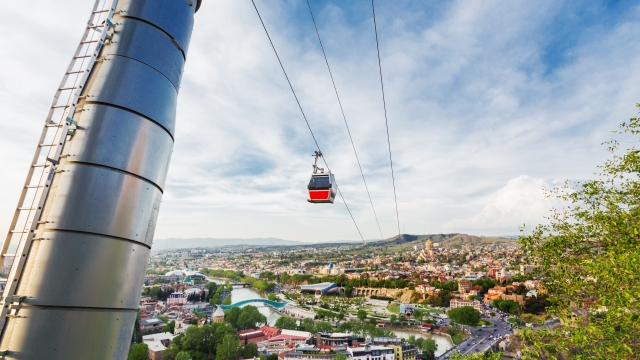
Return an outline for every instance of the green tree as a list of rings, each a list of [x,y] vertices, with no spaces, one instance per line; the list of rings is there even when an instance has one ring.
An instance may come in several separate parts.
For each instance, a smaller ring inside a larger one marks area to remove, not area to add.
[[[420,308],[416,308],[414,311],[412,317],[413,315],[414,319],[418,321],[419,323],[423,319],[425,314],[424,310]]]
[[[390,317],[390,324],[393,325],[397,322],[397,316],[394,314],[393,313]]]
[[[306,318],[301,321],[301,325],[300,326],[303,331],[307,331],[312,333],[316,333],[316,328],[314,320],[309,318]]]
[[[275,301],[277,301],[278,300],[278,296],[277,298],[276,294],[272,294],[274,293],[268,295],[268,300]]]
[[[333,327],[330,323],[322,321],[315,323],[315,333],[322,332],[331,332],[333,331]]]
[[[334,360],[347,360],[347,358],[345,354],[341,352],[338,352],[334,358]]]
[[[295,330],[298,328],[297,324],[295,320],[287,317],[281,317],[276,320],[276,321],[274,325],[278,328],[286,329],[291,330]]]
[[[436,342],[431,338],[423,338],[420,345],[420,349],[422,350],[423,354],[422,358],[425,360],[435,360],[436,356],[435,355],[435,351],[437,350],[438,346]]]
[[[221,343],[216,350],[216,360],[235,360],[238,352],[239,347],[238,338],[232,335],[225,335]]]
[[[361,322],[364,322],[367,317],[367,312],[363,309],[359,309],[357,313],[358,320],[359,318]]]
[[[495,353],[491,352],[481,353],[476,353],[467,355],[463,355],[457,351],[454,351],[449,357],[450,360],[500,360],[502,356],[502,353]]]
[[[464,306],[449,310],[447,313],[452,322],[462,325],[472,326],[476,326],[479,322],[481,317],[480,312],[476,309],[470,306]]]
[[[185,351],[181,351],[176,355],[175,360],[192,360],[192,358],[189,353]]]
[[[561,318],[566,326],[562,330],[530,332],[524,335],[527,345],[525,354],[531,358],[543,358],[551,355],[556,358],[597,359],[617,359],[637,357],[640,352],[640,303],[637,299],[640,292],[640,182],[637,177],[640,170],[640,151],[636,146],[622,148],[618,139],[605,143],[612,156],[601,165],[597,179],[580,183],[566,182],[563,186],[550,190],[549,195],[560,199],[565,205],[561,208],[552,210],[548,223],[539,225],[529,234],[520,239],[525,256],[537,260],[538,267],[536,277],[544,280],[551,305],[548,312]],[[640,135],[640,118],[632,118],[615,133],[626,143],[629,137],[636,138]]]
[[[141,344],[136,344],[130,347],[130,350],[128,355],[127,360],[148,360],[149,357],[148,348],[147,344],[143,343],[139,343]]]
[[[226,281],[224,285],[226,290],[228,291],[232,291],[233,289],[232,285],[227,281]]]
[[[219,305],[222,301],[220,297],[221,296],[216,293],[214,293],[211,297],[210,303],[213,305]]]
[[[222,305],[230,305],[231,303],[231,296],[227,296],[227,298],[226,296],[222,302]]]
[[[259,324],[266,324],[267,320],[265,316],[259,312],[258,308],[251,305],[247,305],[242,308],[240,315],[238,319],[238,326],[245,329],[250,328],[255,328]]]
[[[173,334],[175,327],[175,321],[172,320],[172,321],[167,324],[162,330],[162,332],[168,332]]]
[[[257,344],[253,343],[249,343],[247,344],[239,347],[239,348],[236,355],[243,358],[250,357],[258,357],[259,353]]]
[[[229,323],[230,324],[235,328],[239,328],[239,318],[242,312],[241,308],[237,307],[233,307],[225,312],[225,322]]]

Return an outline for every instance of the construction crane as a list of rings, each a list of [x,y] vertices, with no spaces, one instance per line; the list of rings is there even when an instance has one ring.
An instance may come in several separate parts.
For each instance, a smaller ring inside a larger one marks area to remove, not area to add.
[[[202,0],[96,0],[82,38],[57,90],[46,119],[0,256],[11,268],[0,304],[0,359],[126,359],[136,316],[136,312],[173,145],[177,97],[195,15]]]

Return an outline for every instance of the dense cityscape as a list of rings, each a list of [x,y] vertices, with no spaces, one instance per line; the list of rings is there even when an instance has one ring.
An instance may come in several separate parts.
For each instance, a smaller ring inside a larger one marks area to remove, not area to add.
[[[180,359],[179,355],[224,360],[229,351],[248,356],[273,360],[353,358],[357,359],[378,358],[390,360],[438,359],[470,354],[499,354],[504,359],[519,359],[522,354],[514,334],[523,328],[552,328],[561,322],[545,314],[547,304],[544,283],[534,277],[536,267],[524,255],[517,241],[507,238],[488,238],[459,234],[449,234],[438,237],[406,235],[378,243],[326,244],[319,246],[269,246],[243,245],[208,248],[166,250],[151,254],[141,299],[132,352],[145,350],[151,359]],[[223,332],[229,336],[214,336],[210,345],[194,348],[189,338],[203,337],[203,331]]]

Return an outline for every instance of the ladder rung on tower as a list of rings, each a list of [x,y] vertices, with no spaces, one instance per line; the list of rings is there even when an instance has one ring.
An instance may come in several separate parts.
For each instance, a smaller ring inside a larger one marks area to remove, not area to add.
[[[26,255],[29,251],[38,226],[47,222],[41,219],[42,210],[55,174],[59,172],[57,169],[61,153],[68,136],[72,136],[69,127],[76,124],[72,119],[79,96],[94,65],[100,49],[106,38],[110,38],[115,30],[111,20],[118,0],[96,0],[84,33],[58,88],[55,94],[39,140],[8,232],[0,251],[2,266],[11,258],[11,267],[4,292],[0,301],[0,332],[5,327],[7,319],[17,317],[21,302],[29,300],[15,293],[26,261]],[[15,249],[15,253],[8,253],[9,248]],[[7,352],[3,348],[0,353]]]

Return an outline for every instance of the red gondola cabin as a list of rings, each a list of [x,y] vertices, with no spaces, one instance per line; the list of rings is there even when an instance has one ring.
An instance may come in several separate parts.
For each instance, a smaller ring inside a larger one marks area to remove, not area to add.
[[[310,181],[307,187],[309,193],[308,202],[313,203],[333,203],[337,192],[337,188],[335,185],[333,174],[329,171],[328,173],[313,173]]]

